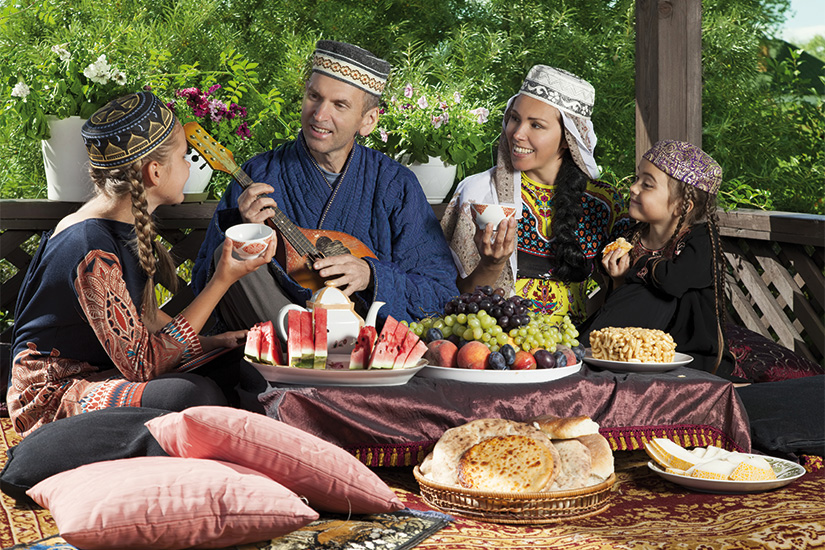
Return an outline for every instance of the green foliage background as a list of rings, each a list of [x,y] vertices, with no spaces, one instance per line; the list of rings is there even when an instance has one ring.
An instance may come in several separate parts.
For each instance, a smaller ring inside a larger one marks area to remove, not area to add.
[[[96,45],[124,68],[135,91],[149,85],[162,96],[181,86],[202,86],[218,82],[252,114],[253,140],[236,156],[240,161],[297,131],[306,60],[318,38],[350,41],[390,60],[397,68],[393,79],[422,75],[434,82],[460,83],[467,101],[483,99],[500,106],[516,91],[531,65],[541,63],[563,68],[587,78],[598,91],[593,120],[599,139],[596,155],[607,179],[624,187],[635,172],[635,105],[634,100],[635,2],[631,0],[387,0],[144,0],[1,0],[0,11],[0,101],[4,105],[0,128],[0,197],[46,197],[39,143],[25,136],[22,122],[11,108],[10,88],[32,73],[52,45],[80,39]],[[789,0],[704,0],[703,5],[703,145],[726,169],[721,198],[726,207],[747,207],[825,214],[825,115],[822,96],[812,87],[822,75],[821,64],[810,79],[802,69],[812,61],[769,40],[789,7]],[[492,150],[464,172],[482,171],[493,164]],[[500,127],[501,112],[495,112],[486,126],[492,140]]]

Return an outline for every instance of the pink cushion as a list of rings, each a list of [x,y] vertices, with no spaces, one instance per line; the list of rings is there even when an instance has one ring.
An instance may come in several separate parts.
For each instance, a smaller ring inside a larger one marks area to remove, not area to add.
[[[167,453],[173,456],[222,460],[251,468],[270,477],[309,501],[312,508],[339,513],[355,513],[360,514],[390,512],[405,508],[393,491],[371,470],[343,449],[299,429],[263,415],[228,407],[200,406],[157,417],[145,424]]]
[[[72,545],[89,550],[102,549],[146,549],[219,548],[271,539],[300,528],[318,518],[318,514],[282,485],[255,471],[238,465],[215,461],[166,457],[138,457],[92,463],[48,477],[26,492],[33,500],[50,511],[63,538]]]

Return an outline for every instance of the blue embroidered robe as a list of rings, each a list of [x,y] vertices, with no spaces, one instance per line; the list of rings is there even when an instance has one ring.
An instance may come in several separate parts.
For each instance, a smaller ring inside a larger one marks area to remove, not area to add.
[[[376,300],[387,303],[379,311],[380,320],[391,314],[396,319],[414,320],[443,310],[445,302],[458,293],[455,282],[457,273],[441,228],[415,176],[410,170],[381,153],[356,144],[335,186],[330,186],[299,136],[299,139],[254,157],[242,169],[253,181],[267,183],[276,189],[271,195],[285,215],[300,227],[340,231],[356,237],[372,250],[377,258],[363,258],[369,263],[373,278],[373,286],[352,296],[357,305],[367,308]],[[236,201],[244,189],[233,180],[219,203],[198,256],[193,272],[192,285],[198,293],[208,281],[214,250],[223,243],[225,229],[242,222]],[[312,293],[289,277],[277,261],[272,260],[277,282],[294,303],[303,304]]]

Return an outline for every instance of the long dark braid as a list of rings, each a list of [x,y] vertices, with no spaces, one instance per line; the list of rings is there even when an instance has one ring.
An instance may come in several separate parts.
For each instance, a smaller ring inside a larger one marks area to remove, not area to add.
[[[140,263],[148,277],[142,296],[142,304],[145,316],[152,321],[155,317],[158,307],[155,291],[155,279],[174,293],[177,288],[174,263],[169,252],[158,240],[153,218],[149,213],[144,186],[141,179],[133,176],[131,183],[132,212],[135,218],[136,249]]]
[[[568,149],[562,159],[562,164],[556,179],[553,218],[551,222],[551,230],[555,240],[556,247],[553,277],[565,282],[579,282],[585,280],[590,272],[578,235],[579,223],[584,214],[583,203],[582,199],[589,181],[588,176],[577,166]]]
[[[152,320],[156,317],[158,306],[154,288],[157,281],[173,293],[177,290],[178,280],[174,263],[170,253],[158,240],[153,218],[149,213],[142,178],[142,168],[152,160],[166,163],[175,145],[172,139],[167,139],[146,157],[122,168],[108,169],[94,168],[90,169],[90,176],[96,187],[96,192],[112,197],[119,197],[129,194],[131,198],[131,207],[135,220],[135,230],[136,236],[133,245],[141,266],[148,278],[143,290],[140,304],[147,319]]]
[[[716,209],[716,196],[697,188],[674,179],[670,177],[671,196],[682,202],[682,211],[676,229],[663,250],[670,250],[670,247],[678,237],[684,224],[690,226],[698,222],[706,221],[708,225],[708,231],[712,249],[712,272],[714,291],[714,303],[717,322],[717,333],[718,349],[716,363],[712,372],[715,374],[721,361],[724,347],[724,336],[722,328],[726,317],[726,289],[725,262],[721,246]],[[695,206],[688,212],[691,200]]]

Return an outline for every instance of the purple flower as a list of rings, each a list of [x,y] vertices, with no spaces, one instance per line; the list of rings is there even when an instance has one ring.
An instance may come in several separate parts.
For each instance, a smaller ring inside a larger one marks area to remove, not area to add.
[[[251,132],[248,126],[248,122],[243,122],[238,128],[235,133],[243,140],[247,139],[251,137]]]
[[[211,95],[213,92],[221,88],[221,85],[219,84],[213,84],[215,85],[211,86],[205,94],[207,96]]]
[[[215,122],[220,122],[228,112],[226,105],[221,101],[216,99],[208,100],[208,108],[211,120]]]
[[[410,99],[413,95],[413,88],[411,83],[408,83],[405,88],[404,91],[404,96]]]
[[[444,121],[443,117],[441,116],[432,116],[431,120],[433,127],[437,129],[440,128]]]
[[[386,143],[388,140],[388,134],[385,129],[381,128],[379,130],[379,135],[382,142]]]
[[[231,120],[235,118],[246,118],[247,114],[247,109],[235,103],[231,103],[228,111],[227,118]]]
[[[443,110],[447,110],[448,108],[448,104],[445,102],[441,101],[439,104],[439,107]]]

